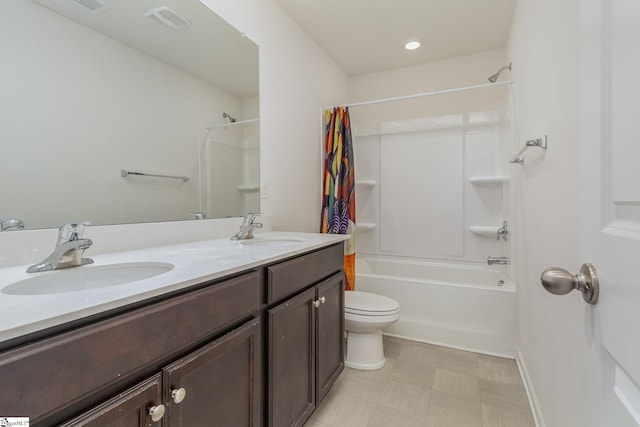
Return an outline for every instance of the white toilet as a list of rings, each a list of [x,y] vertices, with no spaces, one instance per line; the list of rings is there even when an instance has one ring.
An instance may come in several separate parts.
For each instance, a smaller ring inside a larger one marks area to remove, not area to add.
[[[347,352],[345,364],[350,368],[365,370],[372,370],[382,368],[385,363],[382,336],[382,329],[394,324],[400,318],[400,307],[398,302],[390,298],[372,293],[357,291],[345,291],[345,328],[347,332]]]

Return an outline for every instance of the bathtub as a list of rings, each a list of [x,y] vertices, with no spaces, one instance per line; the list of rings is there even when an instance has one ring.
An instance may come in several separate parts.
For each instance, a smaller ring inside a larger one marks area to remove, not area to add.
[[[401,316],[397,323],[383,332],[388,335],[487,354],[515,358],[516,314],[516,297],[514,284],[507,277],[502,266],[492,267],[475,264],[435,262],[409,258],[358,254],[356,265],[356,290],[372,292],[392,298],[400,302]]]

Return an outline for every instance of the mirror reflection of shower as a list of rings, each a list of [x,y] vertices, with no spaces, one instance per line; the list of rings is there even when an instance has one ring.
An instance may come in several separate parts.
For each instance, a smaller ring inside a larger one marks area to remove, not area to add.
[[[236,122],[236,118],[235,118],[229,114],[225,112],[223,112],[222,115],[223,119],[229,119],[230,123],[234,123]]]
[[[232,116],[226,112],[221,114],[225,122],[208,127],[201,144],[200,151],[200,172],[201,186],[200,211],[207,217],[231,217],[260,211],[259,172],[259,119],[243,120],[242,116]]]
[[[510,72],[512,68],[512,63],[509,63],[508,65],[501,68],[494,74],[487,78],[491,83],[495,83],[497,80],[499,76],[503,71],[508,69]]]

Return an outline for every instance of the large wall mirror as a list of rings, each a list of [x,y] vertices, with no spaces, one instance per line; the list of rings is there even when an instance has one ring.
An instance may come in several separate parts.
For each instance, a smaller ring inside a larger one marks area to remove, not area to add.
[[[20,218],[28,229],[56,227],[65,222],[87,220],[96,225],[166,221],[192,219],[230,217],[259,211],[258,47],[197,0],[2,0],[3,27],[0,42],[3,59],[0,74],[0,218]]]

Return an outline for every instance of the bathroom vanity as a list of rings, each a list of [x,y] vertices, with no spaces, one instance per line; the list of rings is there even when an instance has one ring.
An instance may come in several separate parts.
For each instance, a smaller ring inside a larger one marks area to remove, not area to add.
[[[0,343],[0,416],[28,416],[32,426],[206,426],[279,426],[302,425],[338,377],[344,366],[344,286],[342,238],[326,236],[310,245],[292,243],[275,249],[270,245],[225,246],[217,256],[206,256],[206,242],[166,248],[164,254],[192,253],[183,264],[175,257],[176,272],[141,281],[147,289],[107,303],[109,290],[90,291],[86,298],[88,307],[93,296],[101,301],[97,307],[76,310],[77,314],[47,318],[16,326]],[[69,294],[55,296],[59,304],[71,298]],[[127,257],[142,256],[143,250],[130,252]],[[210,270],[216,262],[224,267]],[[31,296],[21,295],[23,303]],[[158,252],[147,256],[158,258]]]

